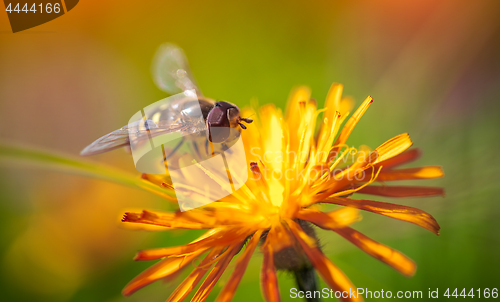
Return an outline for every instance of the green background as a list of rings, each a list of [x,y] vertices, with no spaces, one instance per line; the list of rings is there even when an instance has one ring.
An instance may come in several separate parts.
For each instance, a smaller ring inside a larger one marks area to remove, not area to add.
[[[431,213],[442,226],[441,235],[437,236],[416,226],[368,213],[354,227],[374,239],[402,251],[418,264],[416,276],[407,278],[367,255],[333,233],[319,232],[324,250],[357,286],[373,290],[418,290],[439,289],[441,297],[446,288],[500,288],[499,160],[500,26],[500,1],[488,1],[328,1],[302,2],[292,1],[215,2],[177,1],[82,1],[69,13],[46,24],[12,35],[6,14],[0,13],[0,139],[77,156],[81,149],[96,138],[122,126],[139,109],[164,97],[151,80],[150,63],[156,48],[163,42],[174,42],[185,50],[200,87],[207,96],[245,106],[254,98],[261,104],[273,103],[283,109],[290,90],[297,85],[308,85],[320,105],[323,101],[332,82],[344,83],[344,95],[352,96],[358,105],[370,94],[375,101],[353,132],[347,143],[356,146],[364,144],[374,148],[397,134],[409,132],[415,145],[425,152],[416,165],[442,165],[446,175],[443,179],[408,182],[412,184],[446,187],[446,197],[393,199],[376,199],[417,207]],[[152,263],[131,261],[136,250],[184,244],[200,232],[154,232],[131,230],[120,225],[119,218],[127,209],[169,209],[167,202],[146,193],[95,180],[38,169],[14,163],[1,166],[0,199],[0,296],[7,301],[164,301],[181,279],[166,284],[158,282],[125,299],[120,292],[127,282]],[[237,291],[234,301],[260,301],[259,272],[262,256],[256,252]],[[124,151],[114,151],[91,159],[134,172],[132,161]],[[281,272],[279,279],[283,301],[298,301],[288,296],[293,283],[287,274]],[[226,273],[209,298],[213,300],[227,277]]]

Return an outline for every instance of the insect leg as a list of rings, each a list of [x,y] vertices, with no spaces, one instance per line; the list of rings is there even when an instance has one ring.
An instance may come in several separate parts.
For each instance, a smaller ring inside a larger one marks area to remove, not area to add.
[[[215,156],[215,152],[213,146],[213,144],[207,139],[205,142],[205,147],[207,151],[207,154],[210,154],[210,152],[212,156]]]
[[[204,159],[202,155],[198,146],[198,143],[196,141],[192,141],[193,150],[194,150],[197,157],[201,160],[203,160]]]
[[[222,144],[223,150],[223,151],[228,153],[231,154],[234,152],[230,149],[230,147],[225,143]]]
[[[184,142],[184,137],[182,137],[180,141],[172,150],[167,156],[166,154],[163,160],[166,161],[179,149]]]

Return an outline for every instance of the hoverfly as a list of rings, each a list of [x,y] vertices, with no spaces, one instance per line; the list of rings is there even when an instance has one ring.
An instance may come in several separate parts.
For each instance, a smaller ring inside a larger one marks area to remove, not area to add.
[[[234,104],[224,101],[217,101],[203,96],[192,75],[184,52],[178,47],[172,44],[162,44],[158,50],[153,60],[152,73],[155,84],[163,91],[175,96],[153,104],[145,108],[143,112],[147,119],[138,119],[121,128],[103,136],[89,145],[81,151],[81,155],[85,156],[103,153],[122,147],[129,146],[134,142],[145,141],[159,135],[177,132],[183,135],[181,140],[165,155],[165,160],[175,154],[181,146],[191,140],[198,142],[193,147],[199,149],[200,139],[207,146],[212,143],[218,143],[224,146],[234,138],[234,134],[239,135],[240,129],[247,129],[243,123],[252,123],[251,119],[241,117],[239,108]]]

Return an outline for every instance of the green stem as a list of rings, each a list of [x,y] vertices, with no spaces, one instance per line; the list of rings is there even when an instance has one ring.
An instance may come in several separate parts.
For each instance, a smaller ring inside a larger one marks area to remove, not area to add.
[[[299,268],[301,269],[292,270],[299,290],[305,292],[305,301],[310,302],[321,302],[320,295],[314,295],[319,292],[317,278],[315,270],[310,264],[306,266]],[[310,295],[308,298],[308,293]]]
[[[9,163],[12,161],[25,162],[42,165],[54,170],[62,170],[62,171],[110,181],[128,186],[139,188],[145,190],[172,201],[176,200],[174,191],[165,189],[143,179],[134,174],[101,164],[94,163],[89,161],[85,161],[67,156],[58,155],[54,153],[40,150],[12,145],[0,144],[0,160]]]

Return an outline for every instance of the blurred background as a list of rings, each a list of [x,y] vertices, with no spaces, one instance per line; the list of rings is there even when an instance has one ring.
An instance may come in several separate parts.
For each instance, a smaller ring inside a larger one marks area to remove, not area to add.
[[[376,290],[422,290],[435,289],[500,287],[500,237],[499,168],[500,22],[500,1],[431,0],[331,1],[255,1],[244,3],[233,1],[82,1],[69,13],[46,24],[15,34],[11,32],[6,13],[0,13],[0,141],[18,143],[77,156],[80,150],[95,139],[124,125],[137,110],[166,96],[154,84],[150,75],[150,64],[156,48],[163,42],[174,42],[185,50],[196,78],[205,95],[245,106],[255,99],[261,104],[273,103],[283,109],[290,90],[297,85],[309,85],[319,103],[323,103],[332,82],[344,83],[344,94],[352,96],[359,104],[370,94],[375,101],[353,132],[348,143],[357,146],[364,144],[374,148],[397,134],[409,132],[416,146],[424,150],[424,156],[415,165],[442,165],[447,176],[443,179],[411,182],[416,185],[442,186],[446,188],[446,197],[415,199],[378,199],[420,208],[432,214],[442,226],[441,237],[413,225],[367,213],[354,227],[376,240],[402,251],[419,265],[414,278],[407,278],[367,255],[333,233],[323,232],[319,235],[328,255],[351,279],[356,286]],[[132,262],[135,250],[183,244],[196,236],[196,232],[154,232],[124,228],[118,220],[127,209],[168,209],[167,202],[150,194],[101,181],[39,169],[26,165],[1,165],[0,196],[0,291],[5,301],[164,301],[181,280],[166,284],[158,282],[125,299],[120,292],[127,282],[153,262]],[[237,292],[234,301],[262,301],[259,286],[260,253],[255,254]],[[134,171],[132,160],[121,150],[93,157],[92,160]],[[283,301],[290,301],[289,292],[294,285],[290,277],[283,273],[279,277]],[[216,286],[209,299],[214,299],[224,281]]]

